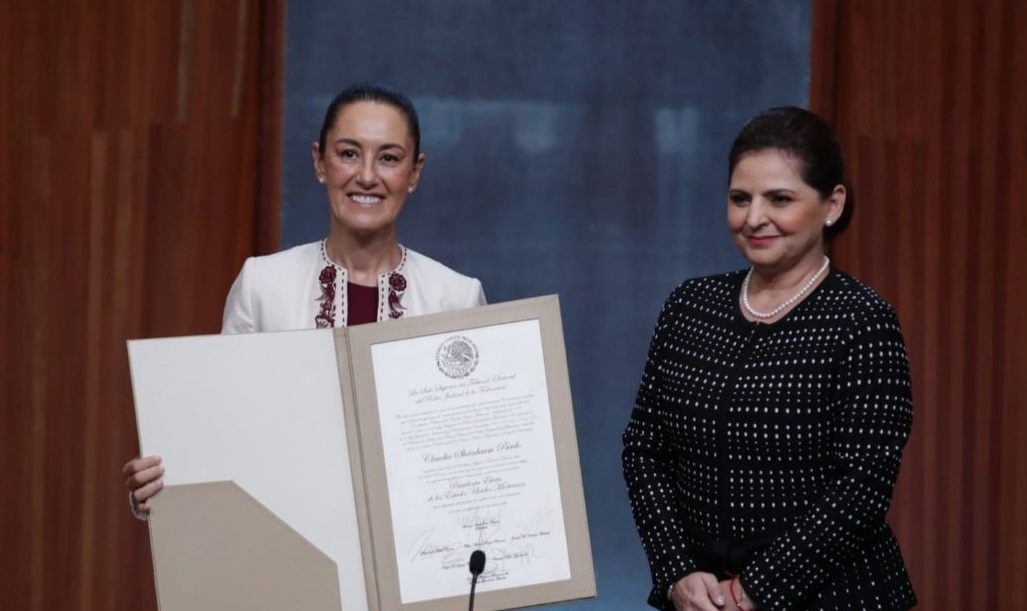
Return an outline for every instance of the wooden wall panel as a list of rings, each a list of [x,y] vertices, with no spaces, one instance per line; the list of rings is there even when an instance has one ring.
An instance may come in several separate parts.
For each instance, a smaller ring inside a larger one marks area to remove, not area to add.
[[[119,468],[138,450],[124,341],[133,338],[217,332],[226,291],[245,256],[276,249],[284,0],[173,0],[155,3],[130,0],[7,1],[0,4],[0,242],[0,370],[3,374],[0,414],[0,564],[0,608],[35,611],[156,609],[146,527],[130,517]]]
[[[1027,567],[1027,412],[1027,290],[1027,206],[1022,199],[1021,177],[1027,175],[1027,2],[1012,0],[974,3],[955,0],[819,0],[815,3],[811,106],[836,123],[858,195],[854,224],[832,249],[837,264],[878,289],[897,307],[909,344],[915,384],[916,419],[891,514],[924,609],[1020,608]]]

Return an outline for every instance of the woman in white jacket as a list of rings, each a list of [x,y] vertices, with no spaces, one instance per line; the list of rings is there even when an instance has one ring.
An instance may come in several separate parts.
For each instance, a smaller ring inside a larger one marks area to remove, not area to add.
[[[327,238],[268,256],[248,258],[230,290],[224,312],[222,333],[237,333],[339,327],[484,305],[482,284],[398,243],[395,226],[407,197],[416,189],[424,164],[417,113],[408,96],[386,85],[365,83],[351,86],[338,95],[327,108],[319,140],[311,145],[315,177],[325,188],[329,205],[329,229]],[[149,499],[161,489],[163,470],[159,457],[149,456],[130,460],[123,469],[134,514],[144,519],[150,510]]]

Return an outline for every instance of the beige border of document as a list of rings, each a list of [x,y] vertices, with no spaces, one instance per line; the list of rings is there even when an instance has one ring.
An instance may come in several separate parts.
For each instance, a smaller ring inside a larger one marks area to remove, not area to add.
[[[396,584],[399,578],[390,516],[391,508],[387,487],[383,485],[367,486],[366,482],[385,482],[386,472],[377,407],[371,349],[374,344],[437,334],[449,333],[528,320],[539,321],[546,374],[560,488],[571,575],[570,580],[476,593],[476,611],[495,611],[593,597],[596,591],[565,351],[558,299],[552,295],[471,309],[400,320],[378,325],[358,326],[347,329],[349,362],[355,384],[355,400],[346,403],[355,407],[346,415],[352,441],[352,424],[357,424],[362,473],[353,480],[365,482],[366,506],[358,512],[358,518],[377,517],[360,525],[362,533],[369,535],[374,547],[369,558],[365,553],[365,567],[374,566],[374,579],[368,581],[369,594],[378,600],[373,608],[410,611],[449,611],[466,605],[466,595],[402,604]]]

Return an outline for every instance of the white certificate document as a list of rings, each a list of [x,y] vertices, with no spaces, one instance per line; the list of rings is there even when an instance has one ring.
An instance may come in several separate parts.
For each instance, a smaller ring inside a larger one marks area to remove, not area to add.
[[[486,554],[486,567],[478,582],[480,592],[570,580],[571,576],[541,333],[538,320],[522,321],[378,343],[371,348],[398,574],[402,604],[465,595],[469,585],[468,558],[478,548]]]

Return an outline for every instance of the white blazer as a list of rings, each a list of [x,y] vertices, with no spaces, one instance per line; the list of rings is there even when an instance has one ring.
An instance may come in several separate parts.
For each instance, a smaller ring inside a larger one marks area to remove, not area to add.
[[[224,313],[222,333],[264,332],[315,328],[315,318],[320,311],[322,290],[319,280],[320,271],[328,264],[323,254],[323,240],[294,247],[272,255],[251,257],[246,260],[227,297]],[[402,247],[404,252],[403,260],[395,271],[401,273],[407,281],[407,288],[402,294],[400,303],[405,317],[473,307],[486,304],[480,280],[459,274],[431,258]],[[336,317],[335,326],[345,326],[345,300],[347,275],[345,268],[337,267],[335,311],[342,314]],[[378,321],[387,320],[389,312],[387,301],[389,273],[379,276],[379,298]]]

